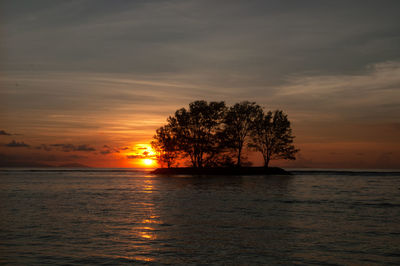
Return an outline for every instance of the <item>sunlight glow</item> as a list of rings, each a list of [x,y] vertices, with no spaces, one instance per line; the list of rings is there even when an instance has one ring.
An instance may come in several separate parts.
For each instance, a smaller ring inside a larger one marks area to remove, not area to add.
[[[139,153],[146,156],[150,157],[155,156],[156,153],[155,152],[152,148],[150,144],[137,144],[134,146],[134,150]]]
[[[149,166],[153,165],[154,161],[151,159],[143,159],[143,164],[147,166]]]
[[[145,168],[152,168],[157,166],[156,153],[152,148],[150,144],[141,143],[137,143],[132,145],[131,144],[125,153],[122,153],[122,155],[128,157],[126,158],[131,159],[130,164],[134,166],[134,167]]]

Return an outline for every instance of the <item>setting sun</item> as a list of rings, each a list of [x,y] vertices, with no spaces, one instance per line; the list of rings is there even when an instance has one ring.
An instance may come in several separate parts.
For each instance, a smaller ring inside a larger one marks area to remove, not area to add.
[[[135,144],[129,145],[125,152],[121,153],[124,156],[128,159],[131,166],[132,167],[144,168],[149,167],[155,167],[157,166],[156,153],[152,148],[150,144],[141,143],[137,143]]]
[[[154,161],[151,159],[143,159],[143,164],[147,166],[150,166],[154,164]]]

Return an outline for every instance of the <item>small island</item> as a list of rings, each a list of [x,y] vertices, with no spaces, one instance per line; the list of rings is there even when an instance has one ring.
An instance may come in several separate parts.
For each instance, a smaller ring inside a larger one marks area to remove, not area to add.
[[[276,159],[294,160],[298,150],[293,143],[294,138],[287,115],[281,110],[264,112],[263,108],[254,102],[244,101],[229,107],[223,102],[207,102],[202,100],[190,103],[188,109],[184,108],[178,109],[173,116],[168,117],[167,124],[157,129],[151,145],[156,154],[156,158],[161,168],[157,169],[151,173],[163,175],[286,175],[291,174],[281,168],[268,166],[271,160]],[[260,152],[264,160],[264,167],[252,167],[252,162],[244,155],[246,148],[254,152]],[[181,167],[183,165],[189,167]]]
[[[227,175],[231,176],[240,175],[291,175],[291,173],[281,168],[277,167],[267,167],[269,168],[261,167],[223,167],[203,168],[181,167],[175,168],[159,168],[151,172],[154,174],[161,175]]]

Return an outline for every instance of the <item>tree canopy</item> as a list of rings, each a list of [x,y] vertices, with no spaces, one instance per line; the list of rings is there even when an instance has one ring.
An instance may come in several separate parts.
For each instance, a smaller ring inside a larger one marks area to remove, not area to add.
[[[227,147],[231,148],[236,155],[237,158],[236,165],[240,167],[241,163],[242,151],[246,141],[251,132],[255,127],[255,122],[263,116],[263,112],[261,107],[254,102],[243,101],[243,102],[237,103],[228,109],[225,116],[224,123],[224,137],[223,139]]]
[[[176,139],[178,150],[182,152],[188,157],[189,157],[193,167],[201,168],[210,162],[219,151],[220,145],[219,136],[222,129],[222,121],[226,111],[226,107],[224,102],[216,102],[196,101],[189,104],[189,110],[182,108],[176,111],[174,116],[170,116],[167,120],[172,132]]]
[[[156,152],[158,161],[161,166],[165,166],[166,165],[169,169],[174,164],[179,155],[178,151],[179,151],[177,144],[177,140],[176,136],[172,131],[171,125],[165,125],[156,130],[156,134],[155,134],[151,143],[152,148]]]
[[[207,102],[202,100],[190,103],[188,109],[184,108],[178,109],[173,116],[168,117],[167,124],[157,129],[151,144],[157,155],[158,161],[162,167],[171,167],[176,165],[179,158],[190,162],[191,166],[197,168],[235,165],[239,168],[243,163],[243,149],[247,147],[262,153],[266,168],[272,159],[295,159],[295,155],[298,151],[294,146],[290,123],[283,111],[277,110],[273,112],[269,111],[265,114],[262,107],[253,102],[244,101],[227,108],[224,102]]]
[[[289,121],[286,114],[284,114],[280,109],[273,112],[269,111],[266,115],[259,118],[256,122],[252,132],[251,142],[249,146],[262,153],[264,161],[264,166],[268,167],[270,160],[275,159],[286,159],[295,160],[295,154],[299,151],[293,144],[294,135],[293,137]]]

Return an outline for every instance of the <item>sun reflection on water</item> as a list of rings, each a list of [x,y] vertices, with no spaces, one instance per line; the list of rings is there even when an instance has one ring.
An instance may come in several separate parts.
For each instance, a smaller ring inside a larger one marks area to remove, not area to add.
[[[147,240],[153,240],[157,239],[157,230],[154,226],[162,223],[159,216],[154,213],[156,209],[153,202],[142,203],[142,207],[148,215],[141,220],[134,228],[136,234],[140,239]],[[142,191],[144,193],[151,197],[151,195],[155,189],[154,180],[150,179],[143,180]]]
[[[159,236],[160,230],[159,225],[163,223],[159,215],[156,203],[153,197],[155,192],[158,191],[156,181],[153,176],[150,176],[140,180],[138,184],[138,193],[134,192],[136,196],[141,198],[141,200],[132,202],[134,206],[134,211],[130,214],[132,215],[131,226],[129,231],[129,235],[131,239],[130,246],[137,255],[133,259],[140,263],[153,262],[157,261],[156,257],[148,255],[154,253],[156,244],[155,240],[159,240]]]
[[[132,260],[142,262],[151,262],[155,261],[155,258],[150,257],[142,255],[137,255],[135,256],[109,256],[112,258],[116,259],[120,259],[132,261]]]
[[[154,258],[147,257],[143,256],[136,256],[132,259],[134,259],[139,261],[150,262],[154,261]]]
[[[157,239],[156,238],[156,235],[153,233],[148,232],[150,231],[142,231],[144,232],[139,232],[139,236],[144,239],[153,240]]]
[[[153,180],[147,179],[149,180],[146,180],[144,181],[143,190],[144,193],[152,193],[154,189]]]
[[[135,227],[135,230],[140,238],[148,240],[153,240],[157,239],[157,233],[156,235],[157,230],[154,226],[154,225],[163,223],[159,220],[159,216],[154,215],[150,215],[149,217],[142,220],[141,223],[144,226],[139,226]]]

